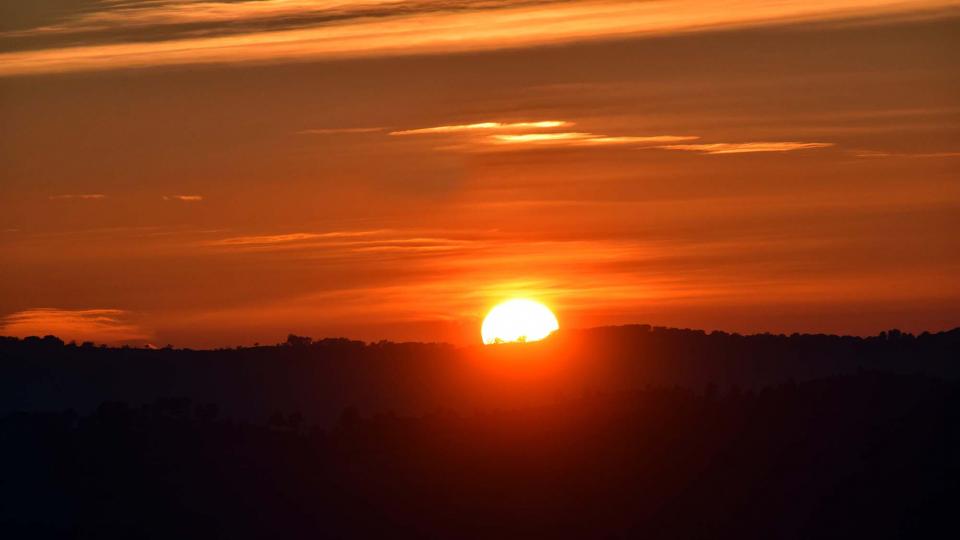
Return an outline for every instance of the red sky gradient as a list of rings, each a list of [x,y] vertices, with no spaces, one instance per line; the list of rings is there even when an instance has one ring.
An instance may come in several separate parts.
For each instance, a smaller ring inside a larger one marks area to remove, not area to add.
[[[747,332],[873,333],[891,327],[917,332],[960,326],[960,10],[958,1],[648,2],[558,0],[373,2],[282,0],[254,2],[0,1],[0,335],[57,334],[67,339],[206,347],[281,341],[286,334],[478,343],[480,317],[507,296],[529,296],[554,307],[562,327],[639,323]]]

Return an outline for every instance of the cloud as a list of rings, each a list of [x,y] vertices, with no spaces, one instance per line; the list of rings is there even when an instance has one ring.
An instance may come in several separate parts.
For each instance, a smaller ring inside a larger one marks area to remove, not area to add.
[[[390,229],[339,231],[322,233],[300,232],[272,235],[232,237],[203,242],[198,245],[231,251],[254,252],[309,252],[314,256],[324,258],[349,258],[358,256],[379,254],[412,255],[457,251],[472,247],[478,247],[482,244],[475,231],[462,231],[415,229],[396,230]]]
[[[570,141],[580,141],[588,139],[595,136],[589,133],[573,132],[567,132],[563,133],[542,133],[493,135],[490,139],[497,142],[510,143],[526,143],[547,142]]]
[[[231,237],[204,242],[207,246],[230,247],[247,247],[270,246],[281,244],[287,244],[312,240],[346,238],[372,235],[382,231],[374,230],[367,231],[337,231],[320,233],[312,232],[300,232],[270,235],[262,235]]]
[[[748,142],[744,143],[725,143],[691,144],[658,146],[657,148],[672,150],[692,151],[710,154],[724,154],[770,152],[784,152],[808,149],[814,149],[832,147],[834,143],[812,142]]]
[[[577,0],[404,0],[193,0],[68,0],[76,6],[72,12],[61,5],[45,14],[33,7],[34,17],[21,17],[18,25],[3,25],[11,34],[19,36],[40,35],[50,36],[83,34],[93,39],[126,36],[133,30],[140,30],[147,39],[170,39],[196,34],[212,36],[283,30],[311,26],[345,24],[363,18],[420,17],[437,13],[472,12],[566,3]],[[41,4],[46,0],[34,0],[30,3],[8,0],[12,4]],[[21,7],[20,12],[31,11],[30,7]]]
[[[386,130],[382,127],[359,127],[357,128],[325,128],[307,129],[296,132],[300,135],[319,135],[342,134],[357,134],[379,132]]]
[[[390,132],[392,136],[437,135],[468,136],[467,142],[443,147],[447,150],[474,151],[484,151],[486,146],[590,146],[613,145],[644,145],[696,140],[698,136],[684,135],[613,136],[586,132],[559,131],[553,132],[539,131],[574,126],[574,122],[562,120],[542,120],[544,121],[511,122],[490,121],[477,123],[446,125]]]
[[[98,200],[105,199],[107,195],[101,194],[63,194],[59,195],[53,195],[48,198],[51,200]]]
[[[69,17],[0,34],[0,46],[9,51],[0,55],[0,75],[98,70],[207,63],[268,62],[490,50],[614,38],[658,36],[686,32],[855,18],[910,17],[921,11],[944,17],[957,13],[954,0],[788,0],[777,2],[746,0],[715,2],[704,0],[666,0],[648,3],[631,0],[424,0],[405,2],[390,0],[273,0],[230,2],[173,0],[165,2],[92,2]]]
[[[673,135],[631,136],[611,136],[580,132],[563,132],[561,133],[539,133],[494,135],[489,138],[492,142],[502,144],[550,144],[573,145],[605,145],[656,144],[679,141],[696,140],[700,136],[686,135],[681,136]]]
[[[194,202],[199,202],[205,199],[200,195],[164,195],[162,200],[169,201]]]
[[[129,321],[130,313],[120,309],[101,309],[71,310],[55,308],[32,308],[6,316],[0,329],[0,334],[19,337],[53,335],[65,340],[90,341],[101,343],[111,343],[144,341],[150,338],[149,333]]]
[[[354,253],[386,253],[409,254],[457,251],[470,246],[476,246],[481,244],[473,239],[467,239],[443,237],[425,237],[421,236],[405,237],[396,237],[343,243],[339,246],[333,246],[347,249]]]
[[[473,133],[485,131],[502,130],[542,129],[571,126],[572,122],[556,120],[548,120],[544,121],[522,122],[507,123],[499,122],[484,122],[468,124],[439,126],[406,130],[390,132],[390,135],[395,136],[440,134],[461,133]]]
[[[895,158],[899,157],[906,158],[947,158],[960,157],[960,152],[941,152],[919,153],[888,152],[868,150],[855,150],[853,152],[856,157],[865,158]]]

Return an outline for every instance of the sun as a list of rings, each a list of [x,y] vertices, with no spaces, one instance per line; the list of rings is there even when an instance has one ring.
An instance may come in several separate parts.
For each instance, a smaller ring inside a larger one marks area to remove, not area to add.
[[[550,309],[541,303],[526,299],[513,299],[497,305],[488,313],[483,322],[481,332],[484,344],[488,344],[508,342],[530,342],[544,339],[559,328],[557,319]]]

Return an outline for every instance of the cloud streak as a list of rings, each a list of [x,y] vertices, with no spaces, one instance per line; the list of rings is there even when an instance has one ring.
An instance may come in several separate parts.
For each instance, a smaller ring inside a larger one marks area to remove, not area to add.
[[[760,0],[735,0],[720,3],[703,0],[669,0],[654,2],[619,0],[519,1],[448,0],[444,2],[348,1],[265,0],[258,2],[206,2],[98,3],[74,17],[59,23],[6,33],[0,36],[8,52],[0,54],[0,76],[205,63],[271,62],[413,54],[430,54],[524,47],[599,39],[653,36],[705,30],[857,18],[912,16],[919,12],[948,15],[957,13],[955,2],[946,0],[791,0],[771,3]]]
[[[95,194],[65,194],[48,196],[50,200],[101,200],[106,198],[106,195],[97,193]]]
[[[169,201],[192,202],[199,202],[204,200],[204,197],[200,195],[165,195],[162,200]]]
[[[927,158],[953,158],[960,157],[960,152],[935,152],[919,153],[897,152],[889,152],[869,150],[854,150],[854,156],[861,158]]]
[[[348,134],[359,134],[381,132],[385,130],[385,128],[379,127],[358,127],[354,128],[318,128],[301,130],[296,134],[303,135],[325,135]]]
[[[149,333],[129,321],[130,313],[120,309],[97,309],[73,310],[54,308],[33,308],[8,315],[3,320],[3,324],[0,328],[0,334],[21,337],[32,336],[55,335],[65,340],[92,341],[103,343],[113,343],[143,341],[150,338]]]
[[[378,230],[365,230],[361,231],[337,231],[320,233],[314,232],[299,232],[270,235],[261,235],[230,237],[204,242],[203,245],[217,247],[267,247],[304,242],[314,240],[351,238],[374,235],[383,232]]]
[[[388,133],[392,136],[439,136],[466,137],[465,142],[444,147],[442,149],[466,151],[483,151],[495,146],[532,147],[539,146],[593,146],[616,145],[651,145],[696,140],[700,136],[690,135],[675,135],[615,136],[575,131],[542,131],[570,127],[576,122],[561,120],[542,120],[538,121],[512,122],[488,121],[475,123],[446,125],[395,131]]]
[[[560,133],[540,133],[493,135],[489,140],[496,144],[545,145],[583,146],[618,145],[640,145],[659,144],[667,142],[687,141],[699,139],[699,136],[687,135],[620,136],[611,136],[580,132],[564,132]]]
[[[698,144],[667,145],[657,147],[664,149],[698,152],[708,154],[728,154],[774,152],[787,152],[800,150],[825,148],[834,146],[834,143],[814,142],[747,142],[743,143],[720,143]]]
[[[519,122],[510,123],[498,122],[484,122],[468,124],[449,125],[394,131],[389,134],[395,136],[418,135],[471,133],[499,130],[545,129],[571,126],[572,122],[556,120],[547,120],[545,121]]]

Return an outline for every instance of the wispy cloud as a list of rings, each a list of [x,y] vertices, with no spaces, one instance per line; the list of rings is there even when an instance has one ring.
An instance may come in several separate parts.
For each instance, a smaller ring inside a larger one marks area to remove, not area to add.
[[[457,143],[442,148],[448,150],[475,151],[488,150],[492,146],[592,146],[615,145],[650,145],[695,140],[700,137],[692,135],[609,135],[575,131],[545,131],[575,126],[575,122],[563,120],[543,120],[539,121],[511,122],[491,121],[466,124],[455,124],[405,130],[390,132],[394,136],[429,135],[444,135],[457,137]]]
[[[667,145],[657,147],[664,149],[699,152],[709,154],[724,154],[770,152],[786,152],[800,150],[825,148],[834,146],[834,143],[814,142],[747,142],[745,143],[720,143]]]
[[[566,127],[572,125],[572,122],[556,120],[547,120],[545,121],[517,122],[510,123],[498,122],[485,122],[466,124],[438,126],[397,131],[390,132],[390,135],[396,136],[441,134],[474,133],[486,131],[504,130],[546,129],[551,128]]]
[[[204,200],[204,197],[200,195],[165,195],[162,200],[169,201],[192,202],[199,202]]]
[[[71,17],[0,35],[9,52],[0,54],[0,75],[223,62],[262,62],[490,50],[619,37],[637,37],[726,28],[842,19],[913,16],[918,12],[954,14],[957,9],[953,0],[790,0],[770,3],[762,0],[736,0],[718,3],[705,0],[667,0],[655,2],[624,0],[452,0],[437,1],[351,0],[334,1],[280,0],[229,2],[173,0],[162,2],[90,2]]]
[[[95,194],[67,194],[53,195],[49,196],[49,200],[98,200],[105,199],[106,195],[97,193]]]
[[[381,127],[357,127],[353,128],[320,128],[300,130],[296,133],[300,135],[322,135],[345,134],[358,134],[380,132],[385,131],[385,128]]]
[[[856,157],[865,158],[951,158],[960,157],[960,152],[937,152],[919,153],[897,152],[889,152],[869,150],[854,150],[853,152]]]
[[[73,310],[54,308],[32,308],[3,317],[3,324],[0,328],[0,334],[20,337],[31,336],[55,335],[65,340],[92,341],[103,343],[134,342],[150,339],[149,333],[130,321],[130,312],[117,309],[97,309]]]
[[[202,242],[198,246],[233,252],[309,252],[311,257],[326,258],[348,258],[363,255],[372,256],[377,254],[414,256],[431,253],[437,254],[481,247],[483,243],[475,231],[463,231],[416,229],[395,230],[391,229],[339,231],[321,233],[313,232],[298,232],[282,234],[232,237]]]
[[[175,37],[193,34],[225,35],[263,31],[291,29],[315,25],[345,24],[361,18],[386,18],[396,16],[428,16],[434,13],[455,12],[470,12],[572,2],[577,0],[254,0],[72,0],[75,10],[72,14],[68,5],[51,14],[55,19],[44,25],[42,20],[8,33],[16,36],[71,34],[86,33],[98,38],[98,32],[111,32],[122,35],[124,30],[134,29],[145,30],[163,29],[164,33],[150,36],[155,39]]]
[[[681,141],[696,140],[700,136],[686,135],[618,136],[611,136],[580,132],[562,132],[560,133],[538,133],[493,135],[490,139],[493,143],[508,144],[549,144],[572,145],[633,145],[658,144]]]
[[[314,232],[299,232],[269,235],[237,236],[208,241],[202,245],[225,247],[256,247],[271,246],[323,239],[333,239],[369,236],[382,232],[378,230],[364,230],[360,231],[338,231],[318,233]]]
[[[547,142],[570,141],[580,141],[588,139],[595,136],[589,133],[573,132],[565,132],[563,133],[542,133],[520,134],[495,135],[490,138],[494,141],[508,143],[528,143]]]

